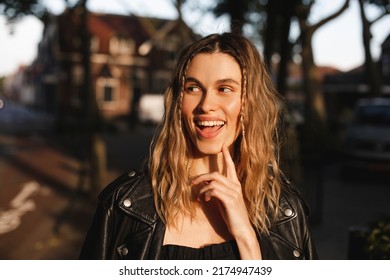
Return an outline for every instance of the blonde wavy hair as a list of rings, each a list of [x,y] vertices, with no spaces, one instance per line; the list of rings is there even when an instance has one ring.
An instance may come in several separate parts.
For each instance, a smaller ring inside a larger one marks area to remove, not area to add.
[[[162,220],[169,226],[175,226],[179,212],[193,214],[194,206],[189,180],[189,162],[191,158],[191,141],[184,127],[181,114],[182,92],[187,68],[192,58],[200,53],[224,53],[233,57],[239,63],[242,73],[242,101],[240,119],[242,132],[234,144],[233,158],[241,185],[251,223],[258,233],[267,232],[279,208],[279,199],[282,183],[279,165],[279,140],[278,133],[282,104],[281,99],[275,90],[269,74],[256,47],[242,35],[230,33],[210,35],[186,47],[182,52],[172,74],[169,86],[166,90],[164,99],[165,113],[152,142],[148,163],[148,170],[154,194],[155,204],[156,209]]]

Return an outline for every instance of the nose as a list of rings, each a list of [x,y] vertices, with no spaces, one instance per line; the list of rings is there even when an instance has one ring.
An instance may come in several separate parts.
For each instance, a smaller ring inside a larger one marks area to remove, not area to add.
[[[199,109],[205,113],[216,110],[217,104],[217,100],[216,95],[209,91],[208,91],[203,94],[201,101],[199,105]]]

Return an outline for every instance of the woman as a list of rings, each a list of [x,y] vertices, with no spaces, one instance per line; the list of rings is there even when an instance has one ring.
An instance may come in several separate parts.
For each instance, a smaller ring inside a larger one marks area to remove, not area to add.
[[[273,86],[260,55],[253,44],[241,35],[226,33],[211,35],[196,42],[184,49],[172,74],[171,82],[165,93],[165,115],[151,146],[147,170],[142,173],[131,172],[122,176],[108,186],[100,195],[100,201],[93,224],[82,249],[81,258],[88,259],[314,259],[316,255],[307,220],[307,209],[294,188],[283,178],[278,161],[278,129],[282,103]]]

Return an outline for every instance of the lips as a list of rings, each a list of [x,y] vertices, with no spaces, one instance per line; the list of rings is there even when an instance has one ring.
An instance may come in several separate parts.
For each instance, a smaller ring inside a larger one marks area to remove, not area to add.
[[[211,120],[199,119],[195,121],[196,129],[196,131],[199,137],[205,139],[212,139],[218,135],[222,130],[223,127],[225,126],[226,122],[221,120]]]

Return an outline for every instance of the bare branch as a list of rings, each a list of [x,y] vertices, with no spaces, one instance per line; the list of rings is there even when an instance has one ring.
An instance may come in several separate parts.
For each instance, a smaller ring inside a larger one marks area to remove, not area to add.
[[[344,12],[349,6],[349,4],[350,0],[346,0],[342,7],[339,10],[325,18],[320,21],[316,24],[312,25],[312,30],[313,32],[328,22],[336,18]]]
[[[385,16],[390,14],[390,11],[388,10],[387,10],[369,23],[371,24],[371,25],[383,18]]]

